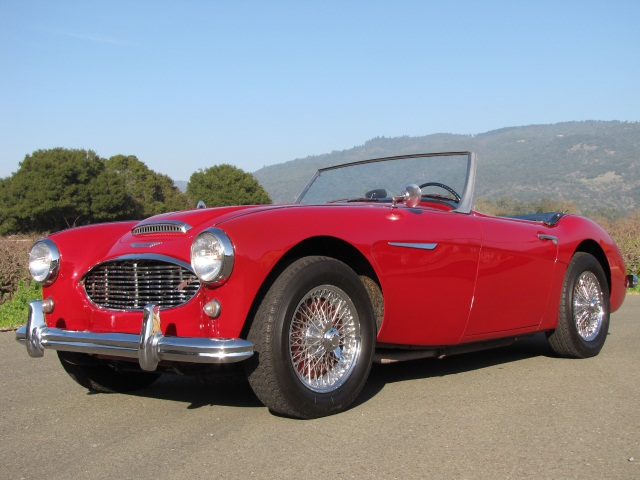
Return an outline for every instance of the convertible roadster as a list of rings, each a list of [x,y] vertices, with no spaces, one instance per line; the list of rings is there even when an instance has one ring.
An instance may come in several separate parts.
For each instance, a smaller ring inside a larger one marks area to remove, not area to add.
[[[476,167],[476,155],[467,151],[382,158],[319,169],[294,204],[203,208],[159,215],[145,220],[93,225],[58,232],[34,243],[28,262],[32,277],[43,285],[43,299],[31,302],[28,324],[15,333],[32,357],[41,357],[46,349],[56,350],[63,368],[79,385],[98,392],[124,392],[147,387],[163,373],[205,374],[235,365],[243,368],[257,397],[274,413],[297,418],[319,417],[347,410],[364,386],[372,363],[440,356],[505,345],[527,335],[545,331],[553,351],[559,356],[581,358],[597,355],[605,343],[611,314],[622,305],[626,289],[638,280],[627,275],[619,250],[606,232],[587,218],[555,212],[506,218],[482,214],[472,209]]]

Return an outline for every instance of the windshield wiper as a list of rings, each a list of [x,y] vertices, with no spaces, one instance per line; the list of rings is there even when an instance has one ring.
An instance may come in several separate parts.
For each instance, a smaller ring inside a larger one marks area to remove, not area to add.
[[[432,193],[428,193],[430,194],[424,194],[420,195],[423,197],[427,197],[451,202],[458,203],[454,198],[448,197],[443,195]]]
[[[381,202],[379,201],[384,200],[386,199],[378,198],[377,198],[355,197],[351,197],[353,198],[344,198],[327,201],[326,203],[337,203],[342,202],[346,203],[361,202]]]

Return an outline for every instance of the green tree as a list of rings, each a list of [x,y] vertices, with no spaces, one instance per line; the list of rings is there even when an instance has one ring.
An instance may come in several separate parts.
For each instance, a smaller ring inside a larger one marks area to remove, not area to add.
[[[134,156],[116,155],[105,161],[106,171],[117,177],[122,183],[132,210],[128,213],[127,218],[143,218],[165,212],[187,209],[195,206],[174,184],[170,177],[157,173],[149,168]]]
[[[187,195],[196,201],[204,201],[207,206],[224,206],[258,204],[266,204],[271,203],[270,197],[253,175],[229,164],[221,164],[192,174],[187,186]]]
[[[57,148],[48,150],[39,150],[25,157],[16,173],[10,177],[0,180],[0,234],[39,232],[51,232],[78,225],[100,222],[142,218],[168,211],[185,209],[194,206],[192,201],[175,187],[173,181],[167,176],[154,172],[134,156],[117,155],[105,161],[92,151]]]
[[[42,232],[59,230],[77,225],[120,218],[128,209],[123,185],[110,175],[103,176],[105,170],[104,161],[93,151],[56,148],[48,150],[39,150],[30,155],[26,155],[17,172],[0,183],[0,234],[27,232]]]

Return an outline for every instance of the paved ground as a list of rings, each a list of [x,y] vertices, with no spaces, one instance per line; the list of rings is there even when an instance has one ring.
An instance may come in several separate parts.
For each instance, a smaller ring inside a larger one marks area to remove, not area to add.
[[[437,360],[431,359],[387,366],[375,366],[357,405],[343,414],[312,421],[297,421],[273,416],[256,400],[244,378],[218,378],[208,383],[168,376],[138,395],[89,394],[65,375],[54,352],[47,351],[43,359],[29,359],[23,347],[15,342],[13,333],[0,333],[0,406],[3,412],[0,427],[0,479],[79,479],[321,478],[548,479],[640,479],[640,296],[629,296],[622,310],[614,314],[607,343],[600,356],[585,361],[552,358],[543,337],[535,337],[507,348]]]

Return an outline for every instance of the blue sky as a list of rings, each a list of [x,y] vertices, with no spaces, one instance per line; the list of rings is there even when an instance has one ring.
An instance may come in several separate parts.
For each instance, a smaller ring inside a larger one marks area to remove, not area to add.
[[[25,155],[37,150],[57,147],[91,149],[104,158],[117,154],[135,155],[153,170],[184,181],[196,170],[227,162],[250,172],[268,165],[357,146],[374,137],[415,136],[441,132],[475,134],[503,127],[577,120],[640,121],[640,2],[635,0],[391,1],[92,1],[66,1],[0,0],[0,178],[14,173]]]

